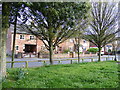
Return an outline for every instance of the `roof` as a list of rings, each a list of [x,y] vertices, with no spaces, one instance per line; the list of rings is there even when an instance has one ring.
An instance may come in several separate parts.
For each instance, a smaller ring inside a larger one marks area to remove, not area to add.
[[[28,31],[24,29],[26,28],[23,28],[17,25],[16,33],[19,34],[32,34],[28,32],[26,32]],[[9,29],[11,33],[14,33],[14,25],[11,24]]]

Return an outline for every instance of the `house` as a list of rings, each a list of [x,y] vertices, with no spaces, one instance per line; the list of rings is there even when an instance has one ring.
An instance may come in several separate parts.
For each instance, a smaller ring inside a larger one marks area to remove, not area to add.
[[[21,32],[22,31],[17,31],[16,37],[15,48],[15,54],[18,54],[19,52],[22,53],[27,53],[25,54],[30,53],[37,53],[42,50],[47,50],[45,47],[44,43],[33,35],[30,34],[23,31]],[[66,51],[66,49],[68,50],[69,48],[69,51],[75,51],[74,47],[75,49],[74,39],[69,39],[65,41],[58,46],[55,47],[55,53],[63,53],[65,49]],[[7,53],[8,55],[12,55],[13,37],[14,32],[13,31],[13,27],[10,27],[8,31],[7,38]],[[89,42],[85,40],[82,39],[80,42],[81,46],[79,49],[80,49],[80,52],[87,51],[85,50],[89,49]]]
[[[75,50],[77,45],[74,43],[74,38],[70,38],[72,39],[69,39],[59,45],[59,48],[58,46],[56,51],[61,52],[65,51],[63,50],[68,50],[74,52],[75,51],[77,50]],[[83,52],[88,50],[89,48],[89,42],[83,39],[81,39],[80,42],[80,47],[79,48],[80,52]]]
[[[43,41],[41,41],[34,36],[29,34],[25,32],[18,32],[18,30],[16,35],[15,50],[15,54],[19,53],[18,52],[24,53],[28,53],[32,52],[30,53],[39,52],[41,50],[44,45],[42,42]],[[13,30],[10,29],[12,28],[9,28],[7,36],[7,54],[11,55],[12,53],[12,48],[13,44],[12,46],[13,42]]]

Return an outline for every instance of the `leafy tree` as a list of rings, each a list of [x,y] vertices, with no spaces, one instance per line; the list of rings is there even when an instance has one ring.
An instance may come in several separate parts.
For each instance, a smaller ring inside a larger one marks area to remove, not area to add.
[[[78,19],[83,18],[87,12],[88,8],[89,8],[85,2],[76,3],[74,2],[42,2],[38,3],[38,2],[36,3],[30,3],[29,6],[29,12],[30,13],[26,12],[27,18],[30,22],[29,21],[29,25],[25,25],[27,28],[29,33],[33,34],[34,35],[38,38],[44,43],[46,47],[49,51],[50,57],[50,62],[52,65],[53,61],[52,62],[53,55],[53,51],[55,48],[55,46],[59,46],[58,45],[66,40],[72,36],[76,30],[75,28],[74,30],[74,26],[77,20]]]
[[[101,51],[102,47],[103,47],[108,44],[118,39],[116,36],[116,35],[120,30],[115,30],[115,28],[117,24],[118,14],[116,13],[116,9],[115,5],[116,5],[115,3],[103,2],[96,2],[92,3],[91,19],[90,26],[91,29],[88,31],[87,32],[87,36],[86,34],[84,38],[89,41],[96,45],[98,47],[99,53],[98,61],[100,61],[101,57]]]
[[[98,48],[91,48],[87,50],[87,51],[95,53],[98,52]]]

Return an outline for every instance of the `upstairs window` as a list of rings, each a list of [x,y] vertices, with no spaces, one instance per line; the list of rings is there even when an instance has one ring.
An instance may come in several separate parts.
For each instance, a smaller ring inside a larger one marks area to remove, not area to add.
[[[24,39],[24,35],[20,35],[20,39]]]
[[[34,36],[30,36],[30,40],[34,40]]]

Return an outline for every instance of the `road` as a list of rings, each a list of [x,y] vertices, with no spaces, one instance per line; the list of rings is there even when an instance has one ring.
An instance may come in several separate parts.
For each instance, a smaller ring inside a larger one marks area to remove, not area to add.
[[[51,64],[49,63],[49,59],[46,59],[44,58],[44,59],[40,59],[40,58],[21,58],[21,59],[17,59],[17,58],[15,58],[15,61],[33,61],[33,60],[46,60],[46,64]],[[44,65],[43,62],[30,62],[28,63],[28,67],[38,67]],[[88,58],[93,58],[94,59],[94,61],[97,61],[97,59],[98,57],[97,56],[94,56],[94,57],[84,57],[85,58],[83,62],[91,62],[91,59]],[[25,63],[14,63],[14,67],[25,67]],[[101,61],[106,61],[106,58],[103,58],[103,57],[109,57],[108,60],[111,60],[112,59],[112,57],[114,57],[114,56],[107,56],[107,55],[101,56],[102,58],[101,58]],[[70,64],[70,60],[69,61],[63,61],[60,64]],[[11,63],[7,63],[7,68],[10,68],[11,65]],[[7,57],[7,61],[11,61],[11,57]],[[73,59],[73,58],[62,58],[62,60],[65,60],[65,59]],[[54,61],[53,64],[58,64],[58,61]],[[76,60],[73,60],[73,63],[77,62]],[[55,59],[55,60],[59,60],[59,59]],[[82,60],[80,62],[82,63]],[[83,57],[82,57],[83,58]]]

